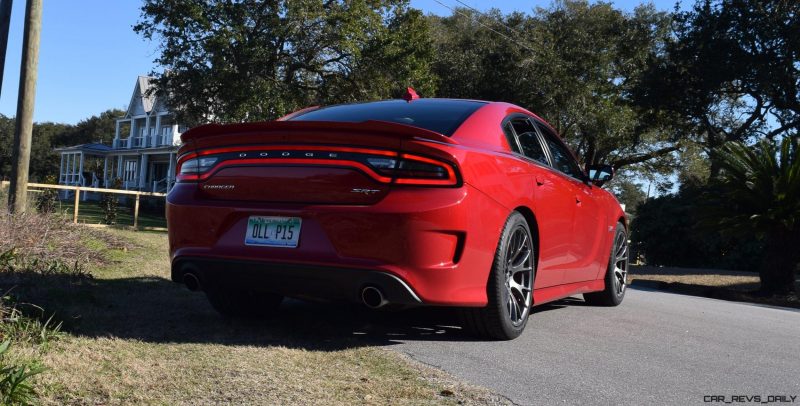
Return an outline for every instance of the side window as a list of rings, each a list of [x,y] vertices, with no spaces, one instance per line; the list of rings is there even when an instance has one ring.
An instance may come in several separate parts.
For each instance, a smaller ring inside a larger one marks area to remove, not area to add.
[[[539,125],[539,129],[540,129],[550,150],[553,161],[553,167],[558,170],[570,176],[579,180],[584,180],[584,175],[571,153],[565,148],[563,144],[556,139],[557,136],[544,126]]]
[[[546,157],[535,128],[527,118],[521,117],[510,120],[510,122],[516,134],[522,149],[522,153],[526,156],[543,164],[548,165]]]
[[[510,121],[503,125],[503,130],[506,137],[508,143],[512,151],[517,153],[521,153],[518,145],[515,139],[515,135]]]

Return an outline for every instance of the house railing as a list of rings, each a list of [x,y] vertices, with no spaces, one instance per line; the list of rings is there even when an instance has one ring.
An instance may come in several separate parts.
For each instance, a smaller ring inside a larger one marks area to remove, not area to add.
[[[126,180],[122,182],[122,186],[125,190],[134,189],[138,189],[139,185],[139,181],[138,178],[133,178],[135,179]]]
[[[113,142],[112,147],[115,149],[125,149],[130,148],[130,144],[131,138],[129,137],[130,138],[119,139],[115,139]]]
[[[59,181],[59,183],[68,185],[79,186],[83,186],[86,184],[86,180],[82,174],[78,173],[72,174],[64,174]]]
[[[159,137],[159,145],[163,146],[171,144],[171,137],[172,133],[171,129],[164,129],[169,131],[162,131],[162,132]]]
[[[175,180],[169,177],[166,177],[152,182],[152,192],[156,192],[167,193],[171,189],[175,182]]]
[[[146,147],[146,137],[142,136],[138,136],[133,138],[132,148],[137,148]]]
[[[153,197],[165,197],[166,193],[159,193],[132,191],[89,187],[60,185],[33,183],[28,183],[28,191],[42,189],[50,189],[74,191],[73,223],[78,224],[78,216],[81,199],[80,198],[81,192],[90,192],[105,193],[135,196],[133,219],[133,230],[139,229],[138,224],[140,201],[140,196]],[[165,227],[142,227],[141,229],[160,231],[166,231]],[[11,183],[8,181],[2,181],[0,184],[2,187],[6,187]],[[105,226],[100,224],[91,224],[91,226]]]

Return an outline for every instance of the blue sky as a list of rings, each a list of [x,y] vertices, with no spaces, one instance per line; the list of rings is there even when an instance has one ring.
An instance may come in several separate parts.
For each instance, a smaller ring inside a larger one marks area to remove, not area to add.
[[[154,69],[153,61],[157,55],[157,44],[146,41],[133,32],[131,26],[137,22],[141,2],[137,0],[45,0],[44,4],[36,101],[34,120],[74,123],[110,108],[126,108],[137,76],[148,73]],[[15,115],[18,88],[25,0],[16,0],[13,7],[5,70],[0,98],[0,113],[10,117]],[[529,12],[537,6],[549,6],[551,0],[514,0],[498,1],[460,0],[479,10],[495,7],[506,13],[514,11]],[[438,2],[454,7],[459,5],[458,0],[411,0],[412,6],[433,14],[450,15],[451,11]],[[634,0],[618,0],[612,2],[618,7],[630,10],[642,2]],[[675,0],[655,0],[655,4],[659,9],[672,10]]]

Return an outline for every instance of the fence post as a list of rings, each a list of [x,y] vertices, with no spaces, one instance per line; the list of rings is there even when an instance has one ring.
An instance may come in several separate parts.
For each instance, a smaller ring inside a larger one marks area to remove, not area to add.
[[[137,193],[135,198],[134,213],[134,221],[133,226],[134,230],[136,230],[138,225],[138,218],[140,199],[140,195],[141,194]]]
[[[75,191],[74,208],[73,219],[73,223],[77,224],[78,222],[78,218],[80,199],[80,187],[76,187]]]

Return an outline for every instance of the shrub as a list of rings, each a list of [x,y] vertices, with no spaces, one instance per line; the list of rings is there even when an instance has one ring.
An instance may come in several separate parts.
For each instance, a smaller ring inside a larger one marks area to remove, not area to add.
[[[11,344],[11,340],[6,340],[0,344],[0,404],[5,405],[31,405],[35,399],[35,392],[33,387],[29,382],[30,378],[43,372],[44,368],[37,362],[33,361],[18,363],[10,363],[6,361],[8,351]]]
[[[38,212],[43,213],[54,213],[59,203],[58,192],[54,189],[46,189],[38,194],[35,199],[34,204]],[[45,178],[44,183],[51,184],[57,184],[55,175],[50,175]]]
[[[702,192],[699,187],[689,186],[681,189],[676,195],[666,195],[649,199],[638,207],[637,214],[631,225],[631,241],[644,256],[647,265],[701,268],[715,268],[753,271],[757,269],[763,255],[763,240],[752,237],[747,238],[721,234],[712,227],[701,226],[702,206],[700,196]]]
[[[45,318],[45,311],[41,307],[31,304],[19,304],[13,300],[11,296],[7,294],[0,298],[0,340],[12,340],[37,345],[46,348],[50,342],[61,337],[61,329],[62,323],[54,321],[54,315]],[[20,307],[26,307],[29,311],[23,312]]]
[[[118,215],[119,200],[116,194],[109,193],[104,193],[101,198],[100,203],[101,208],[104,214],[103,221],[105,224],[112,225],[116,224]],[[114,189],[122,189],[122,183],[121,179],[117,178],[113,182],[111,188]]]

